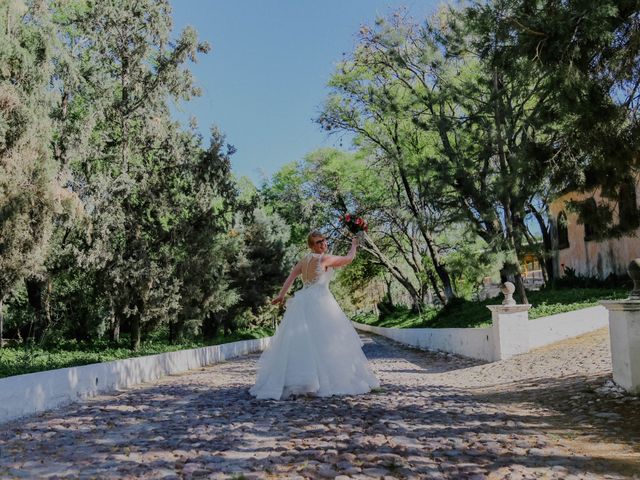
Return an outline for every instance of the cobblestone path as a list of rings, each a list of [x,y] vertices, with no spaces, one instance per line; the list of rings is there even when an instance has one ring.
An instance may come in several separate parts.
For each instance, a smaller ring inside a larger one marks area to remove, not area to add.
[[[640,398],[622,395],[610,381],[610,362],[606,329],[504,361],[486,364],[458,357],[408,349],[380,337],[365,337],[365,351],[382,383],[382,389],[367,395],[324,399],[304,397],[286,401],[256,401],[246,392],[255,377],[256,354],[109,395],[98,397],[48,413],[0,426],[0,478],[297,478],[370,478],[483,479],[556,478],[561,479],[640,478]]]

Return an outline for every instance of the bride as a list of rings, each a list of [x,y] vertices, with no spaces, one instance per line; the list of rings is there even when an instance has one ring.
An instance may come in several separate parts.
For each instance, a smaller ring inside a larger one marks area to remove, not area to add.
[[[340,308],[328,287],[335,268],[350,264],[356,255],[357,239],[353,237],[351,248],[346,256],[327,255],[327,239],[317,230],[309,234],[307,241],[312,252],[303,257],[293,268],[273,304],[283,303],[288,289],[300,274],[304,286],[286,303],[287,309],[269,348],[263,353],[258,363],[259,368],[255,385],[250,389],[250,393],[259,399],[283,399],[293,394],[310,394],[320,396],[363,394],[380,385],[372,372],[362,351],[362,342],[348,319]]]

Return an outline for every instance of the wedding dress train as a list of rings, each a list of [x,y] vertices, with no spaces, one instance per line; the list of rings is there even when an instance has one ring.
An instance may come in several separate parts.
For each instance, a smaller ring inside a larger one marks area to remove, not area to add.
[[[283,399],[292,394],[310,394],[321,396],[361,394],[379,386],[379,382],[371,370],[362,349],[362,343],[356,331],[335,300],[328,287],[333,274],[333,268],[322,272],[321,264],[322,254],[309,254],[303,261],[303,286],[286,304],[287,308],[270,346],[262,355],[258,363],[258,373],[255,385],[250,389],[250,393],[259,399]]]

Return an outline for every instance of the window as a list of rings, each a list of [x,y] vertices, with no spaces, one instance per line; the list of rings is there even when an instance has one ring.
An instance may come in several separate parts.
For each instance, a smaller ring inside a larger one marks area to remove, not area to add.
[[[558,214],[557,221],[557,229],[558,245],[558,249],[564,249],[569,247],[568,226],[567,221],[567,217],[564,211],[563,211]]]
[[[596,240],[596,228],[594,224],[597,220],[598,208],[596,202],[594,198],[590,198],[584,201],[582,214],[584,219],[584,240],[587,241]]]
[[[640,224],[640,218],[638,212],[635,185],[633,179],[629,179],[620,185],[618,202],[619,214],[619,227],[621,232],[627,232],[636,229]]]

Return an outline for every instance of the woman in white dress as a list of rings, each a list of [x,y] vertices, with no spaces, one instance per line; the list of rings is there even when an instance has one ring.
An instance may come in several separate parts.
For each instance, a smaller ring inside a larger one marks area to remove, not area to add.
[[[347,265],[353,261],[357,248],[357,239],[353,237],[351,248],[346,256],[337,256],[326,254],[327,244],[325,237],[317,230],[308,235],[308,244],[312,252],[306,255],[295,265],[278,295],[272,303],[283,303],[287,292],[296,278],[301,275],[303,286],[286,304],[287,308],[270,346],[262,355],[258,363],[259,368],[255,385],[250,389],[250,393],[259,399],[283,399],[293,394],[308,394],[321,396],[363,394],[380,385],[372,372],[362,351],[362,343],[357,333],[329,290],[329,283],[333,275],[333,268]]]

